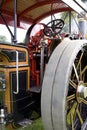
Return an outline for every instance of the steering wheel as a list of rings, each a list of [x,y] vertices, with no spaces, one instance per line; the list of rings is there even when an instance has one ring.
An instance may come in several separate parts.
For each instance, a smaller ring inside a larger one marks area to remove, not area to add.
[[[49,37],[53,37],[60,33],[64,25],[64,21],[61,19],[55,19],[57,20],[53,20],[46,25],[45,24],[44,30],[43,30],[45,35]]]

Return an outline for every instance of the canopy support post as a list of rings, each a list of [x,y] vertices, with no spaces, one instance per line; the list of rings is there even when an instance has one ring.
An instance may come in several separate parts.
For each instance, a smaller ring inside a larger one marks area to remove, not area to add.
[[[69,32],[71,35],[71,10],[69,13]]]
[[[17,43],[17,0],[14,0],[14,38],[13,42],[16,43]]]

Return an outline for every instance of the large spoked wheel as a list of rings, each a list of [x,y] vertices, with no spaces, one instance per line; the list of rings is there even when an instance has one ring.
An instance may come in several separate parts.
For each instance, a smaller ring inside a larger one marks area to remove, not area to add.
[[[85,40],[75,40],[73,41],[69,40],[65,40],[56,48],[52,55],[46,68],[42,89],[42,95],[41,99],[42,103],[41,105],[42,113],[42,117],[45,128],[45,130],[86,130],[87,124],[87,44],[86,46],[87,41]]]

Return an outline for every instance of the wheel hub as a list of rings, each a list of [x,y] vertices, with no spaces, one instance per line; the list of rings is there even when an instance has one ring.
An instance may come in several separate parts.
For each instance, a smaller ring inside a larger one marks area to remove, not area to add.
[[[77,96],[77,100],[80,104],[81,103],[83,99],[87,97],[87,88],[83,82],[81,81],[80,81],[77,88],[77,94],[76,98]]]

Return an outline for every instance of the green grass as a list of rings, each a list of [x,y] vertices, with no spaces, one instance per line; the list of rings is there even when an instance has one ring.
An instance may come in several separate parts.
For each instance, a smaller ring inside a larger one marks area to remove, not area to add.
[[[40,118],[36,120],[32,123],[32,124],[24,128],[16,129],[17,130],[44,130],[43,124],[41,118]],[[5,128],[7,129],[4,130],[11,130],[9,129]]]
[[[39,120],[36,120],[33,124],[23,130],[44,130],[43,125],[41,119],[37,119]]]

